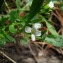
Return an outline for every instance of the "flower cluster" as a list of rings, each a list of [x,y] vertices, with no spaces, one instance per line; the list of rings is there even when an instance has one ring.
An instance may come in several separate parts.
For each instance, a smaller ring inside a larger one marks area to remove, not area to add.
[[[31,33],[31,40],[33,41],[37,40],[35,38],[35,36],[41,36],[41,31],[38,29],[41,28],[41,24],[39,23],[35,23],[34,25],[33,23],[32,29],[30,26],[26,26],[25,29],[26,34],[27,33]]]

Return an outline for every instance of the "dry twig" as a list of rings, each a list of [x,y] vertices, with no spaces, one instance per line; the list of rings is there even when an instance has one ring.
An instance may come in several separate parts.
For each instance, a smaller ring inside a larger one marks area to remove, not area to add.
[[[15,61],[4,53],[5,52],[0,51],[1,54],[14,63],[18,63]]]

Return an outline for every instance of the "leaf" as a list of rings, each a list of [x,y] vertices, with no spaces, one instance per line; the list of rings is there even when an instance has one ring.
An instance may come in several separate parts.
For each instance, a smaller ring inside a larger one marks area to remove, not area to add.
[[[24,37],[20,40],[20,43],[23,45],[27,45],[28,43],[28,39]]]
[[[7,43],[8,42],[15,42],[15,39],[12,37],[6,32],[5,33],[5,28],[3,28],[2,31],[2,33]]]
[[[59,47],[63,47],[63,36],[60,35],[56,36],[50,35],[46,37],[45,40],[46,42],[53,45],[54,46]]]
[[[2,17],[0,15],[0,23],[2,21]]]
[[[17,19],[17,15],[18,15],[16,10],[12,10],[9,14],[9,18],[11,23],[12,23]]]
[[[31,20],[32,23],[35,23],[41,21],[42,18],[39,18],[37,14],[36,16],[34,16]]]
[[[49,21],[48,21],[43,17],[42,16],[42,20],[45,21],[48,29],[51,33],[53,35],[58,35],[58,34],[55,29],[51,24]]]
[[[58,35],[54,27],[47,21],[46,24],[50,32],[54,35]]]
[[[36,23],[42,20],[40,19],[42,18],[38,18],[30,21],[32,22],[30,23]]]
[[[1,46],[5,45],[6,41],[6,40],[3,34],[0,34],[0,46]]]
[[[28,22],[40,11],[41,7],[42,4],[44,0],[33,0],[30,10],[29,15],[27,22]]]
[[[6,42],[4,38],[2,40],[0,37],[0,46],[6,45],[5,44]]]
[[[34,0],[26,0],[26,2],[27,4],[33,1]]]
[[[5,33],[5,37],[7,42],[15,42],[15,39],[9,35],[10,34]]]
[[[13,24],[12,23],[9,27],[9,31],[12,33],[16,33],[17,31],[17,29],[15,29],[15,25]]]
[[[16,5],[19,11],[20,8],[20,5],[21,1],[20,0],[16,0]]]

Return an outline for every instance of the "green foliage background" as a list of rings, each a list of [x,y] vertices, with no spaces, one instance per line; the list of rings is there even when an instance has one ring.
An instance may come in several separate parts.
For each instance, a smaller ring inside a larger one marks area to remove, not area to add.
[[[25,6],[21,8],[20,5],[21,0],[20,2],[20,0],[16,0],[16,3],[15,1],[17,8],[18,9],[13,9],[6,15],[0,15],[0,46],[2,46],[7,42],[15,42],[13,43],[17,42],[15,40],[11,35],[11,34],[22,33],[24,32],[25,33],[24,31],[25,27],[31,23],[32,24],[36,22],[38,22],[42,21],[46,23],[48,29],[51,33],[51,35],[46,35],[44,36],[45,33],[43,33],[41,37],[38,37],[42,40],[40,41],[44,41],[48,43],[53,45],[54,46],[59,47],[63,47],[63,36],[59,35],[58,34],[55,29],[50,22],[50,21],[47,20],[45,16],[41,15],[40,14],[40,13],[44,13],[45,14],[46,13],[47,16],[49,12],[53,10],[54,9],[50,9],[51,8],[47,7],[47,5],[46,5],[44,7],[43,2],[46,1],[46,0],[33,0],[34,1],[30,0],[32,1],[27,0],[27,2]],[[26,7],[28,6],[32,6],[29,8],[31,9],[27,11],[30,11],[23,17],[20,16],[20,13],[26,11]],[[23,38],[20,42],[22,43],[20,44],[25,44],[25,46],[28,42],[29,38],[29,35],[28,38]],[[2,0],[0,3],[1,4],[0,9],[4,1]],[[47,0],[47,2],[46,4],[48,4],[50,1],[51,0]],[[6,21],[9,21],[9,24],[5,24]],[[36,16],[38,15],[42,16],[40,18]],[[49,9],[48,12],[46,11],[44,10],[48,9]],[[52,1],[56,2],[53,0],[52,0]],[[60,0],[56,0],[58,1]],[[42,12],[44,11],[46,12]]]

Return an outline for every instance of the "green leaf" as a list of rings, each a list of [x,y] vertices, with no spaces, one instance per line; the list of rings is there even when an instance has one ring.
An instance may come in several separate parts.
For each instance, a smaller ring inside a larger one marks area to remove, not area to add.
[[[58,35],[54,27],[47,21],[46,24],[50,32],[54,35]]]
[[[34,16],[31,20],[32,23],[35,23],[41,21],[42,18],[39,18],[37,14],[36,16]]]
[[[5,37],[7,42],[15,42],[15,39],[9,35],[10,34],[5,33]]]
[[[42,20],[41,18],[36,18],[38,19],[31,20],[31,23],[36,23]]]
[[[45,31],[42,31],[42,36],[45,35],[46,35],[47,30],[43,30]]]
[[[53,45],[54,46],[59,47],[63,47],[63,36],[60,35],[56,36],[50,35],[45,38],[45,42],[46,42]]]
[[[28,39],[24,37],[20,40],[20,43],[23,45],[27,45],[28,43]]]
[[[2,33],[4,37],[7,42],[15,42],[15,39],[12,37],[6,32],[5,33],[5,28],[3,28],[2,31]]]
[[[43,17],[42,16],[42,20],[45,21],[48,29],[51,33],[53,35],[58,35],[58,34],[55,29],[51,24],[49,21],[48,21]]]
[[[1,46],[5,45],[6,41],[6,40],[3,34],[0,34],[0,46]]]
[[[26,2],[27,4],[33,1],[34,0],[26,0]]]
[[[6,42],[4,38],[2,40],[0,37],[0,46],[6,45],[5,44]]]
[[[15,29],[15,25],[13,24],[12,23],[9,27],[9,31],[12,33],[16,33],[17,31],[17,29]]]
[[[16,5],[19,11],[20,8],[20,5],[21,1],[20,0],[16,0]]]
[[[2,17],[0,15],[0,23],[2,21]]]
[[[9,14],[10,23],[12,23],[17,19],[17,15],[18,15],[16,10],[12,10]]]
[[[33,0],[30,10],[28,20],[28,22],[40,11],[41,7],[42,4],[44,0]]]

